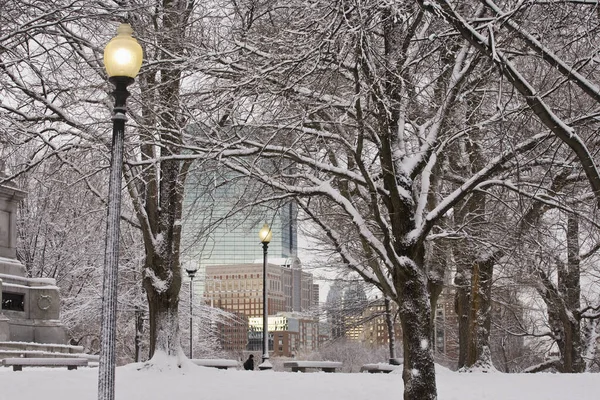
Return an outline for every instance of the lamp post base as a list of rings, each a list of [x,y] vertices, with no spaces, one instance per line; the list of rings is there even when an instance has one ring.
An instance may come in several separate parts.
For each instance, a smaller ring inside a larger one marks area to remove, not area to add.
[[[267,359],[262,362],[262,363],[258,365],[258,369],[262,371],[263,370],[272,370],[273,368],[273,366],[268,359]]]

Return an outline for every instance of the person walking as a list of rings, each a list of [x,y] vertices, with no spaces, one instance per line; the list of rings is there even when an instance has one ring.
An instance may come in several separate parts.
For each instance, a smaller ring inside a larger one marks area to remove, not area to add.
[[[245,370],[254,370],[254,358],[253,354],[250,354],[248,358],[244,363],[243,366]]]

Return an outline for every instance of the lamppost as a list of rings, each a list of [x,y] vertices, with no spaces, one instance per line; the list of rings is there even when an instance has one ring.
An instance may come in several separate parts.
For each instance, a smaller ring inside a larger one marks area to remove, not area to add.
[[[116,323],[117,305],[117,286],[119,250],[122,168],[124,140],[124,132],[126,117],[126,100],[128,96],[127,86],[133,83],[142,63],[143,55],[142,49],[138,42],[131,36],[132,30],[129,24],[121,24],[117,30],[117,36],[110,40],[104,51],[104,63],[110,81],[115,87],[113,94],[115,101],[113,112],[113,126],[108,201],[103,288],[102,309],[101,343],[99,364],[98,395],[99,400],[114,400]]]
[[[197,269],[187,269],[186,267],[186,271],[190,279],[190,305],[189,309],[190,317],[190,327],[189,338],[190,354],[189,358],[193,360],[193,280]]]
[[[263,339],[262,348],[263,352],[262,359],[262,363],[258,366],[260,370],[272,369],[272,366],[269,361],[268,336],[268,303],[267,280],[267,261],[268,245],[272,238],[272,232],[268,224],[265,223],[259,232],[259,237],[263,247]]]

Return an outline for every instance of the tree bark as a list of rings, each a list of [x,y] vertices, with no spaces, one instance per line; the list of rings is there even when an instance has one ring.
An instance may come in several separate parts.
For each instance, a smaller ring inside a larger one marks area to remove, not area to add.
[[[493,367],[491,357],[491,353],[489,340],[491,327],[491,295],[493,267],[495,260],[491,258],[486,260],[474,262],[472,273],[469,315],[468,314],[469,339],[465,367],[480,367],[486,369]]]
[[[559,319],[562,332],[557,340],[557,343],[561,352],[561,360],[563,364],[563,372],[574,373],[580,373],[585,371],[585,363],[582,356],[582,343],[580,322],[580,318],[578,312],[580,308],[580,275],[579,242],[578,238],[579,232],[579,223],[576,215],[569,214],[567,221],[567,264],[558,263],[558,294],[564,299],[564,303],[558,303],[557,306],[564,304],[564,309],[558,311],[557,315]]]
[[[467,278],[463,276],[466,271],[462,270],[459,276],[458,272],[454,282],[456,287],[455,300],[455,311],[458,317],[458,333],[459,355],[457,367],[460,369],[467,365],[467,358],[469,338],[470,337],[468,328],[470,295],[469,286],[469,282]]]
[[[387,326],[388,334],[389,342],[388,340],[389,348],[389,358],[393,360],[396,356],[395,344],[395,333],[392,316],[390,304],[390,299],[386,296],[384,296],[385,316]]]
[[[134,358],[135,362],[141,362],[142,339],[143,337],[143,312],[137,304],[135,307],[135,335]]]
[[[557,285],[554,284],[548,274],[538,268],[537,272],[541,282],[538,292],[547,305],[549,325],[560,352],[561,372],[572,373],[580,373],[585,371],[585,364],[582,353],[581,318],[579,313],[580,303],[580,276],[579,243],[578,239],[579,227],[577,216],[570,214],[567,221],[567,262],[566,266],[559,258],[555,260],[557,271]]]
[[[432,329],[430,317],[431,311],[426,279],[424,275],[414,271],[414,276],[401,284],[397,289],[399,294],[398,298],[399,312],[402,325],[404,356],[403,372],[404,390],[404,400],[433,400],[437,399],[434,361],[431,346]]]
[[[148,286],[153,285],[150,279],[144,278],[144,285],[147,294],[149,307],[150,347],[150,352],[149,357],[152,358],[156,354],[162,352],[169,356],[178,356],[180,349],[180,333],[178,313],[179,296],[178,295],[179,290],[171,290],[160,292]],[[181,279],[179,276],[179,286],[181,285]]]

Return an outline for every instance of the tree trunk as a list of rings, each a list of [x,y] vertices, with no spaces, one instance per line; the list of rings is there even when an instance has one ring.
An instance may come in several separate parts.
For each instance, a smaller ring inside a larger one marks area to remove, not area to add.
[[[582,327],[582,345],[584,349],[582,353],[585,364],[585,372],[591,372],[593,366],[597,363],[596,359],[597,349],[597,342],[599,337],[598,326],[599,328],[598,319],[593,319],[591,320],[586,320],[586,323]]]
[[[489,259],[474,263],[472,272],[471,287],[470,304],[467,322],[469,338],[465,367],[469,368],[476,367],[488,369],[493,367],[491,357],[491,353],[489,340],[491,327],[491,302],[492,278],[494,261],[493,257]]]
[[[144,280],[149,306],[150,334],[150,358],[153,358],[157,353],[163,352],[168,356],[178,356],[181,348],[180,339],[180,333],[178,313],[178,309],[179,299],[177,295],[173,296],[171,290],[160,292],[148,287],[149,279]]]
[[[403,374],[404,388],[404,400],[436,400],[437,396],[434,364],[431,339],[432,329],[430,315],[431,311],[426,279],[424,275],[412,270],[413,274],[397,288],[398,296],[399,313],[402,325],[404,356]]]
[[[563,332],[564,338],[562,345],[563,372],[570,373],[579,373],[584,372],[585,364],[582,357],[581,334],[579,325],[579,321],[564,321],[563,324],[564,328]]]
[[[578,239],[579,231],[578,219],[576,215],[569,214],[567,222],[567,262],[566,266],[558,257],[555,261],[557,269],[557,285],[554,284],[550,276],[538,267],[537,271],[541,284],[538,292],[547,306],[549,325],[560,352],[561,372],[572,373],[585,372],[585,363],[583,357],[581,322],[579,313],[580,303],[580,272],[579,243]]]
[[[580,300],[581,292],[580,288],[579,225],[577,215],[569,213],[567,223],[567,262],[566,269],[563,268],[559,269],[559,290],[565,299],[569,312],[564,313],[563,320],[563,324],[565,328],[565,333],[564,337],[565,341],[564,366],[565,372],[582,373],[585,369],[585,363],[583,359],[580,317],[578,312],[580,308]]]
[[[386,296],[384,296],[385,314],[386,321],[388,333],[389,342],[389,356],[390,360],[396,358],[395,344],[395,333],[392,316],[390,304],[390,299]]]
[[[134,346],[135,355],[134,356],[135,362],[141,362],[141,353],[143,333],[143,314],[144,314],[139,305],[135,305],[135,348]]]
[[[461,369],[467,365],[467,356],[469,345],[469,328],[470,292],[470,272],[465,264],[459,261],[457,263],[457,272],[455,276],[454,283],[456,288],[454,308],[458,318],[458,335],[459,355],[457,368]],[[459,256],[456,260],[460,260]]]

